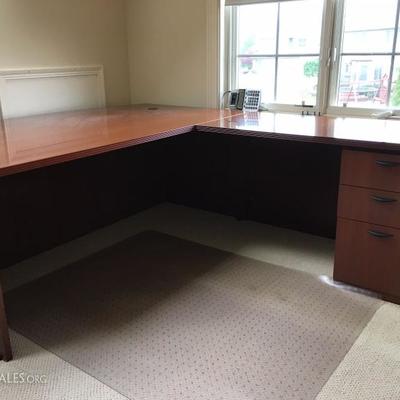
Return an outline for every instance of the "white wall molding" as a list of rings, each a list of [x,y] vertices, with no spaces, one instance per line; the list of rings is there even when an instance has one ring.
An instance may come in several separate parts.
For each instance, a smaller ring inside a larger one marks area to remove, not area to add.
[[[103,66],[99,65],[87,66],[29,68],[24,68],[0,70],[0,103],[2,103],[4,118],[22,117],[30,115],[89,108],[100,108],[106,106],[106,101]]]

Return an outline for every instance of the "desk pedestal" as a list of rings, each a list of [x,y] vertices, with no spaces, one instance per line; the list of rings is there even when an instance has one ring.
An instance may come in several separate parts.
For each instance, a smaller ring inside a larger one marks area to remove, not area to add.
[[[381,295],[386,300],[398,303],[400,298],[400,271],[399,267],[400,249],[400,154],[375,153],[351,150],[344,150],[342,160],[339,200],[334,275],[334,279],[342,282],[373,291]]]

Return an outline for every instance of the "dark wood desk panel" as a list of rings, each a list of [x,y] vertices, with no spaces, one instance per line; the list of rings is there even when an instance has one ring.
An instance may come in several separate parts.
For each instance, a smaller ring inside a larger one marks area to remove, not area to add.
[[[205,124],[199,124],[195,127],[198,132],[219,133],[264,138],[338,145],[348,147],[393,151],[400,151],[400,121],[394,120],[381,120],[361,118],[338,118],[322,116],[303,116],[298,114],[278,113],[253,113],[249,112]]]
[[[178,136],[131,147],[107,152],[103,154],[65,162],[58,164],[6,176],[0,177],[0,219],[2,223],[2,229],[0,233],[0,270],[32,256],[141,211],[166,201],[166,186],[169,180],[169,166],[171,162],[171,149],[182,136]]]
[[[195,125],[221,119],[242,112],[236,111],[166,106],[142,105],[134,106],[95,110],[58,113],[24,118],[6,119],[0,131],[0,176],[2,176],[103,153],[192,131]]]
[[[171,150],[173,154],[172,177],[168,182],[168,201],[234,217],[243,220],[250,220],[330,238],[335,238],[341,150],[340,146],[327,146],[315,143],[288,142],[281,140],[213,133],[200,133],[194,133],[180,136]]]

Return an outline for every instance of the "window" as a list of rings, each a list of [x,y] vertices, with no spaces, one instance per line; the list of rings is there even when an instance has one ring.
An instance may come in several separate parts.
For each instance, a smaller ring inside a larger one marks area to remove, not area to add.
[[[355,108],[387,108],[400,106],[400,102],[396,99],[397,83],[399,72],[397,58],[400,54],[397,49],[397,29],[398,23],[397,18],[398,0],[346,0],[338,3],[338,12],[342,27],[336,27],[339,34],[336,38],[335,48],[339,49],[336,72],[333,76],[334,87],[332,104],[336,106],[343,106]]]
[[[236,34],[235,63],[233,77],[237,87],[262,89],[262,101],[266,103],[303,104],[316,105],[319,71],[319,59],[321,43],[322,10],[323,2],[319,0],[300,0],[302,1],[281,2],[247,5],[236,7],[233,17],[236,27]]]
[[[227,4],[236,4],[226,7],[229,35],[229,89],[239,88],[262,89],[262,103],[270,109],[292,110],[306,106],[320,112],[367,114],[376,110],[400,108],[400,40],[398,34],[400,0],[292,0],[288,1],[226,0]]]

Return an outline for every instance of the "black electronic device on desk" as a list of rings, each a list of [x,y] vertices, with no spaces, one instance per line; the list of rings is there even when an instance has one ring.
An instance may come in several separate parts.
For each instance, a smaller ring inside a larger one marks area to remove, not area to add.
[[[245,89],[240,89],[231,92],[229,104],[230,108],[235,108],[240,110],[251,111],[258,111],[260,106],[261,100],[261,90]]]

